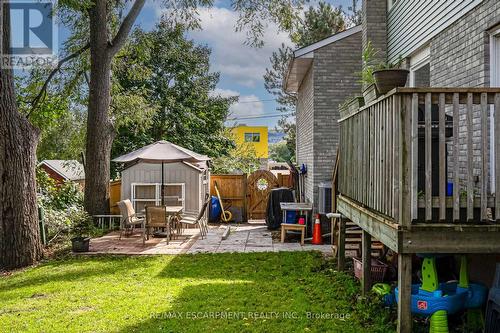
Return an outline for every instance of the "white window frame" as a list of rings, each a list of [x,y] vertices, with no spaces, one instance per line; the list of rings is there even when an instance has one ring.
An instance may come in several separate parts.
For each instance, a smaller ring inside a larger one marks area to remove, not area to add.
[[[490,32],[490,87],[500,87],[500,62],[499,58],[500,50],[500,25]],[[490,176],[490,184],[491,192],[494,193],[495,191],[495,181],[496,177],[495,172],[495,142],[494,117],[494,108],[492,105],[490,108]]]
[[[430,47],[431,46],[427,45],[415,52],[410,58],[410,70],[409,79],[410,87],[415,87],[415,72],[425,66],[429,64],[430,64]]]
[[[155,202],[156,207],[157,206],[161,205],[161,183],[131,183],[131,201],[135,210],[137,211],[137,207],[136,202]],[[155,186],[155,198],[137,199],[135,197],[135,190],[137,186]],[[181,190],[182,196],[178,201],[182,203],[183,211],[185,211],[185,183],[165,183],[164,186],[181,186]]]
[[[387,12],[389,12],[396,4],[398,0],[387,0]]]

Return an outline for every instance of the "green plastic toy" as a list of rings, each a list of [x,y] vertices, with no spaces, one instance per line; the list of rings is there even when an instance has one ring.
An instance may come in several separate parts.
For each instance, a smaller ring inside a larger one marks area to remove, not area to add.
[[[437,291],[439,287],[438,276],[436,266],[436,257],[429,257],[424,259],[422,266],[422,284],[421,289],[428,292],[433,292]],[[430,333],[449,333],[448,325],[447,312],[444,310],[439,310],[432,315],[430,319]]]

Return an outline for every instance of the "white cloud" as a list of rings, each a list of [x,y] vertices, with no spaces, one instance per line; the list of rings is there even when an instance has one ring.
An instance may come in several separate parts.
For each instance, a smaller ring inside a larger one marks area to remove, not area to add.
[[[219,71],[224,78],[229,79],[245,87],[253,88],[262,83],[265,70],[269,65],[269,58],[273,51],[277,50],[282,43],[291,44],[286,33],[278,33],[278,29],[275,24],[269,23],[265,30],[264,40],[265,44],[262,48],[254,48],[243,44],[247,40],[245,32],[235,32],[235,28],[238,20],[238,14],[230,9],[217,7],[210,8],[200,8],[199,14],[202,30],[190,32],[190,37],[201,43],[207,43],[212,49],[212,70]],[[157,11],[158,16],[162,16],[162,10]]]
[[[228,97],[239,96],[239,101],[230,106],[230,114],[228,118],[232,119],[236,118],[247,117],[260,116],[265,113],[264,106],[257,96],[253,94],[249,95],[240,95],[240,93],[236,91],[228,89],[224,89],[216,88],[212,94],[213,95],[218,95],[224,97]],[[240,121],[245,123],[245,120]]]

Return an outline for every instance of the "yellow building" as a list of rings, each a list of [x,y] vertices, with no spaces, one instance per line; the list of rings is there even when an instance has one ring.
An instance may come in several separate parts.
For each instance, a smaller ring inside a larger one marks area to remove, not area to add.
[[[269,157],[268,144],[268,127],[264,126],[251,126],[241,125],[232,128],[232,132],[235,137],[236,144],[239,145],[248,144],[252,145],[256,153],[256,157],[261,158],[267,159]]]

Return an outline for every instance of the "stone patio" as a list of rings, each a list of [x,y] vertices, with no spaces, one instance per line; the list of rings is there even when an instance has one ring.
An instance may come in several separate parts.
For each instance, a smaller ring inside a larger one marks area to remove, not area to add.
[[[122,254],[139,255],[162,254],[205,253],[248,252],[308,251],[313,250],[321,251],[326,254],[332,254],[332,250],[331,245],[313,245],[307,244],[302,247],[298,241],[293,239],[286,243],[280,243],[279,240],[273,240],[272,233],[267,228],[263,222],[254,222],[247,224],[231,224],[231,231],[227,240],[221,240],[226,226],[211,226],[208,235],[203,239],[200,238],[199,229],[186,229],[183,235],[170,241],[168,245],[165,239],[151,237],[143,246],[141,234],[138,230],[131,237],[123,237],[119,241],[119,232],[112,232],[100,238],[92,239],[90,245],[90,254]]]

